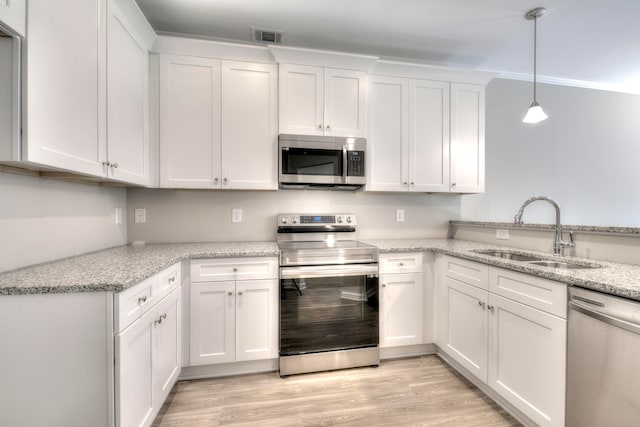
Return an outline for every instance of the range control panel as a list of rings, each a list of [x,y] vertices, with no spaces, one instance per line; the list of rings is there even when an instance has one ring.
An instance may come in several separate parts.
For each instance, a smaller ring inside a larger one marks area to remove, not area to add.
[[[310,226],[327,225],[332,226],[345,225],[356,226],[356,216],[353,214],[333,214],[329,215],[325,214],[316,215],[312,214],[279,214],[277,220],[278,226],[294,225],[295,226]]]

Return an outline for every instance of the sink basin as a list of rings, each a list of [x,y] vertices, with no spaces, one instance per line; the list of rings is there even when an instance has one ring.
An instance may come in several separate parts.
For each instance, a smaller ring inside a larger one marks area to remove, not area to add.
[[[538,257],[521,254],[504,251],[487,249],[488,250],[473,250],[477,253],[496,257],[516,261],[523,261],[527,262],[534,261],[540,261],[544,259]]]
[[[557,261],[539,260],[541,261],[533,261],[529,262],[529,264],[558,269],[563,269],[567,270],[576,269],[584,269],[597,268],[600,266],[594,265],[586,265]]]
[[[566,270],[583,269],[600,268],[601,266],[594,264],[579,264],[571,262],[559,260],[551,260],[540,257],[522,254],[496,249],[483,249],[479,250],[472,250],[472,252],[491,256],[513,261],[518,261],[529,264],[544,267]]]

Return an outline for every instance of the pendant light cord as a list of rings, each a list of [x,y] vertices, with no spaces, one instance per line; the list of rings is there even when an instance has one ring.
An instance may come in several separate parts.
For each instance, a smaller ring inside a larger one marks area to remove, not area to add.
[[[533,76],[533,80],[534,104],[537,104],[536,90],[537,82],[536,73],[537,75],[537,16],[535,16],[534,19],[534,59]]]

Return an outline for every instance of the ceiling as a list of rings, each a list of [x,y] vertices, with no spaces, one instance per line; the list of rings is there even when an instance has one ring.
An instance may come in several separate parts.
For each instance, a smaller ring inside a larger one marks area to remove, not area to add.
[[[227,41],[251,42],[250,26],[284,31],[284,45],[373,55],[390,59],[403,59],[465,68],[498,72],[500,76],[530,80],[533,66],[533,22],[523,18],[527,11],[539,6],[547,7],[547,14],[538,20],[538,81],[598,88],[640,94],[640,25],[636,22],[640,12],[640,0],[291,0],[136,0],[157,33],[187,35]]]

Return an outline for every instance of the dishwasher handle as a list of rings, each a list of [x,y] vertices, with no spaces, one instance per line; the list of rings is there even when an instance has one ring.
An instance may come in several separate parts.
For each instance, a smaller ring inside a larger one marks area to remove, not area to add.
[[[617,318],[583,306],[572,301],[569,304],[569,309],[573,310],[616,327],[627,330],[628,331],[640,335],[640,325],[623,320]]]

